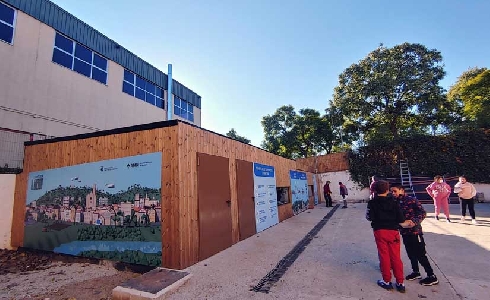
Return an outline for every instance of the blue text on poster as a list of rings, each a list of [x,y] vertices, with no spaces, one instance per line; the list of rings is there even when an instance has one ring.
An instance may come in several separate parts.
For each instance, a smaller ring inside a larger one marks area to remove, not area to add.
[[[254,173],[254,189],[255,205],[256,227],[257,232],[260,232],[272,226],[276,225],[279,221],[277,203],[277,196],[276,183],[275,170],[273,166],[263,165],[264,164],[253,163]]]

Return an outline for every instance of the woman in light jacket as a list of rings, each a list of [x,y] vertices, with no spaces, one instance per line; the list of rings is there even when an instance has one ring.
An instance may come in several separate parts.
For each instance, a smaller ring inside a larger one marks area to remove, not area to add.
[[[434,182],[425,188],[427,192],[433,199],[435,208],[435,218],[439,221],[439,216],[441,207],[446,217],[446,222],[450,223],[449,200],[449,196],[451,192],[451,188],[448,184],[444,182],[443,177],[439,175],[434,177]]]
[[[473,199],[476,195],[476,189],[473,184],[469,183],[464,176],[460,176],[458,183],[455,184],[454,188],[454,192],[457,193],[460,199],[461,207],[461,221],[465,221],[466,209],[467,205],[471,216],[473,225],[478,223],[475,218],[474,201]]]

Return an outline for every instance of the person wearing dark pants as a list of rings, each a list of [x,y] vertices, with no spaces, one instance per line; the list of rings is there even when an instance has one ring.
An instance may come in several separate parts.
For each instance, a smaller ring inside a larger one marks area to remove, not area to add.
[[[476,220],[476,216],[474,206],[474,200],[473,200],[476,195],[476,189],[473,184],[472,184],[466,180],[465,176],[460,176],[458,183],[455,184],[454,188],[454,192],[458,194],[461,204],[461,221],[464,222],[466,214],[466,208],[468,207],[472,220],[472,224],[479,224]]]
[[[461,210],[462,220],[464,221],[467,209],[468,207],[468,210],[473,221],[476,217],[474,206],[474,200],[472,199],[466,199],[460,198],[461,204]]]
[[[326,204],[326,207],[333,207],[332,202],[332,198],[331,196],[332,192],[329,185],[330,183],[330,181],[327,181],[324,186],[323,188],[324,190],[324,196]]]
[[[407,220],[412,220],[412,225],[407,228],[402,228],[400,231],[406,251],[411,263],[412,273],[405,277],[406,280],[422,279],[419,269],[419,263],[423,267],[427,275],[427,277],[419,281],[420,284],[427,286],[435,285],[439,283],[437,277],[436,277],[426,254],[425,243],[423,235],[421,223],[426,218],[426,212],[420,203],[416,198],[408,196],[402,186],[393,186],[391,189],[392,194],[398,201],[403,214]]]

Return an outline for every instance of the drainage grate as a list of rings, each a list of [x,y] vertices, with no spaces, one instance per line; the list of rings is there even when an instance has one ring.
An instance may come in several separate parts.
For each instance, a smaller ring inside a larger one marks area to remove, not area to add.
[[[265,276],[261,279],[257,285],[250,289],[250,291],[260,292],[268,294],[273,284],[279,281],[280,278],[284,275],[287,270],[294,262],[304,250],[311,241],[325,225],[340,205],[338,204],[311,230],[306,235],[287,255],[283,257],[275,267]]]

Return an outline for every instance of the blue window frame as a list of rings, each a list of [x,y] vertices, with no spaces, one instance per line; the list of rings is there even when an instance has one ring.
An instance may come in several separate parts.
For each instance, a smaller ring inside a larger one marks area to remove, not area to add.
[[[108,60],[84,46],[56,32],[52,61],[60,65],[70,69],[78,73],[104,84],[107,84],[108,64]]]
[[[1,2],[0,3],[0,40],[9,44],[13,44],[15,27],[16,14],[16,10],[8,6]]]
[[[123,92],[146,102],[158,107],[164,109],[164,93],[162,88],[142,78],[127,70],[124,70],[124,73],[122,89]]]
[[[174,115],[176,115],[188,120],[192,122],[194,122],[194,117],[193,108],[194,106],[186,101],[186,100],[180,98],[174,95]]]

